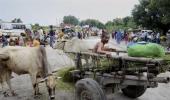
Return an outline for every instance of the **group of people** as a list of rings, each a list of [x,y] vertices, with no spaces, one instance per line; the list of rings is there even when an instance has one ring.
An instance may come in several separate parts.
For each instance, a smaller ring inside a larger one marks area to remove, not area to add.
[[[22,46],[37,47],[41,45],[46,46],[47,43],[48,45],[47,41],[48,37],[50,41],[49,42],[50,45],[53,49],[53,45],[55,41],[55,33],[52,26],[49,27],[49,32],[47,32],[42,29],[32,31],[28,29],[25,30],[25,33],[21,33],[18,37],[4,36],[6,35],[1,34],[0,38],[2,45],[2,47],[9,46],[7,45],[12,46]]]
[[[69,31],[69,29],[62,29],[58,31],[57,30],[55,31],[52,25],[48,27],[50,28],[49,29],[48,32],[44,30],[41,28],[37,30],[35,30],[25,29],[25,32],[24,33],[20,33],[20,35],[16,37],[2,35],[0,35],[0,40],[2,41],[0,41],[2,45],[2,47],[4,47],[8,45],[11,46],[28,46],[33,47],[42,45],[45,46],[48,44],[53,48],[54,42],[55,44],[56,39],[60,40],[65,39],[71,39],[72,37],[76,37],[80,39],[84,39],[89,36],[89,32],[87,31],[80,31],[76,32],[72,30],[73,31]]]
[[[10,46],[26,46],[33,47],[37,47],[41,44],[40,43],[38,38],[34,38],[34,39],[31,37],[26,37],[22,35],[25,33],[21,33],[19,37],[13,37],[2,35],[1,38],[2,47],[4,47],[9,45]]]
[[[160,33],[150,32],[143,32],[134,34],[132,31],[131,33],[125,32],[123,33],[119,31],[112,33],[112,38],[115,39],[118,44],[121,44],[119,43],[123,40],[125,40],[126,44],[127,43],[129,42],[130,44],[133,40],[133,42],[136,41],[134,42],[140,41],[151,42],[160,44]],[[103,31],[101,37],[101,41],[98,42],[95,46],[93,50],[94,53],[104,54],[109,55],[111,55],[111,51],[115,51],[117,49],[106,48],[105,45],[106,44],[108,43],[110,38],[110,34],[106,31]]]
[[[118,44],[122,43],[120,42],[124,40],[126,44],[129,42],[134,41],[132,40],[138,41],[142,41],[156,43],[160,44],[160,33],[159,32],[155,33],[157,32],[149,32],[145,31],[137,32],[126,32],[116,31],[112,33],[112,38],[115,39]]]
[[[80,39],[84,39],[90,36],[90,32],[88,31],[80,30],[82,31],[78,30],[80,31],[75,31],[71,30],[70,32],[70,29],[63,29],[62,32],[66,34],[64,35],[67,36],[69,38],[78,37]]]

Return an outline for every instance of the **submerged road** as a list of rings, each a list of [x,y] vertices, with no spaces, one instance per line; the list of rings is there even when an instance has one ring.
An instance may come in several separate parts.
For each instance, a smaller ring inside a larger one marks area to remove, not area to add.
[[[35,99],[33,96],[33,89],[31,83],[31,81],[29,75],[22,75],[20,76],[14,75],[14,77],[12,80],[12,86],[15,91],[18,95],[14,97],[4,97],[2,93],[2,92],[0,92],[0,99],[1,100],[48,100],[47,92],[46,89],[42,83],[40,86],[40,90],[43,95],[38,98]],[[52,49],[53,48],[47,47],[47,54],[48,60],[54,71],[59,69],[62,68],[74,65],[73,61],[69,58],[61,51]],[[166,84],[158,84],[160,85],[156,88],[151,88],[147,89],[145,94],[134,100],[170,100],[170,83]],[[74,91],[66,91],[56,90],[56,100],[75,100],[74,97]],[[108,100],[133,100],[123,95],[120,90],[120,92],[119,92],[115,94],[108,95]],[[116,45],[115,41],[111,41],[109,45],[113,45],[114,43],[114,47],[121,49],[126,49],[126,48],[123,42],[121,45]],[[87,40],[84,41],[89,41],[89,44],[94,45],[100,39],[95,38],[91,38]],[[170,74],[169,72],[159,75],[162,76],[169,76],[170,78]],[[0,90],[1,91],[1,88],[0,89]],[[5,88],[6,90],[6,87]]]

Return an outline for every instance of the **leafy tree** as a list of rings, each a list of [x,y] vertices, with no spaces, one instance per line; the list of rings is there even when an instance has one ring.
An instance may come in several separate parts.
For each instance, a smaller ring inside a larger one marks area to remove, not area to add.
[[[134,16],[134,21],[139,25],[145,28],[147,28],[155,30],[161,30],[163,32],[164,36],[165,34],[170,28],[170,4],[169,0],[140,0],[140,4],[135,6],[135,7],[132,12],[133,18]]]
[[[102,29],[106,28],[105,27],[105,25],[101,22],[95,19],[86,19],[88,20],[81,21],[80,24],[81,26],[85,25],[89,25],[91,27],[96,27]]]
[[[33,25],[32,24],[32,29],[34,30],[38,30],[42,27],[37,23]]]
[[[127,26],[128,23],[132,18],[128,16],[122,19],[125,26]]]
[[[115,31],[120,29],[127,30],[130,28],[136,28],[137,27],[135,21],[134,23],[133,17],[128,16],[124,18],[117,18],[112,20],[114,21],[108,21],[105,25],[106,29],[110,32],[112,32],[114,30]]]
[[[23,23],[23,22],[20,18],[16,18],[11,21],[13,23]]]
[[[111,33],[114,29],[114,23],[112,21],[108,21],[105,25],[107,31]]]
[[[111,21],[109,21],[104,25],[107,26],[113,26],[115,24]]]
[[[134,23],[134,18],[129,16],[126,17],[122,19],[123,21],[123,23],[124,27],[129,28],[134,28],[132,29],[137,28],[137,26],[135,22]]]
[[[123,25],[123,20],[120,18],[115,18],[117,19],[113,19],[113,23],[116,25]]]
[[[105,29],[105,25],[101,22],[98,22],[97,27],[101,29]]]
[[[78,25],[79,24],[79,20],[74,16],[70,15],[69,16],[65,16],[63,17],[63,21],[65,24]]]

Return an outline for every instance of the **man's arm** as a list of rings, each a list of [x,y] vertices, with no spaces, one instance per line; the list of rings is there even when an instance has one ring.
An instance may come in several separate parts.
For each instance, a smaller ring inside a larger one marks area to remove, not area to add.
[[[99,45],[97,49],[97,53],[106,54],[110,54],[110,52],[105,50],[102,50],[102,48],[104,48],[102,43],[99,43]]]
[[[104,49],[105,51],[114,52],[117,50],[113,48],[109,48],[105,47]]]

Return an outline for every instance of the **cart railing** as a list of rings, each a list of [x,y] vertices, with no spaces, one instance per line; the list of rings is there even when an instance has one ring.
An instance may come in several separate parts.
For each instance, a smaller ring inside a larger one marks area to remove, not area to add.
[[[152,58],[138,57],[134,57],[124,56],[116,55],[108,56],[103,54],[99,54],[90,52],[67,52],[65,53],[77,54],[81,55],[84,56],[82,55],[87,56],[91,56],[101,58],[107,58],[116,60],[120,60],[121,59],[127,61],[135,62],[148,63],[160,63],[160,64],[164,62],[164,60],[160,58]]]

